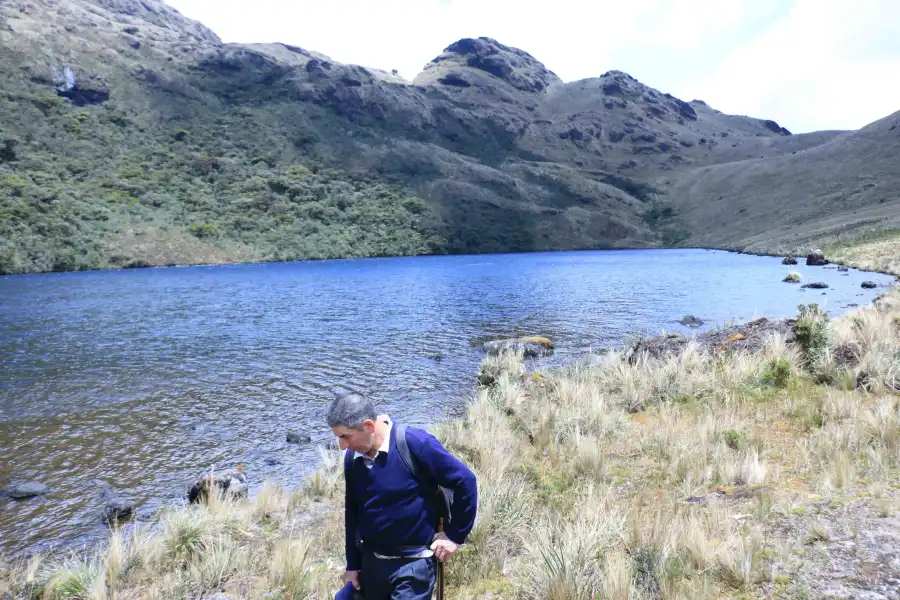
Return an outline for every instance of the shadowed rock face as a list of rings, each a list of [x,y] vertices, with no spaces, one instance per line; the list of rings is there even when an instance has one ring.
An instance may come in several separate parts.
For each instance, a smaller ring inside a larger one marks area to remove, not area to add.
[[[896,181],[898,162],[887,159],[900,136],[880,125],[857,132],[831,131],[794,135],[773,120],[722,113],[701,100],[686,101],[654,89],[617,69],[580,81],[564,82],[529,53],[486,37],[461,39],[445,48],[411,83],[391,71],[339,63],[315,51],[287,44],[224,44],[212,31],[157,0],[30,0],[22,11],[14,0],[0,0],[6,30],[0,38],[0,70],[10,115],[30,111],[28,120],[17,119],[4,135],[13,145],[0,156],[0,167],[67,147],[75,164],[61,175],[59,189],[72,189],[71,181],[104,181],[153,211],[171,197],[176,203],[193,195],[191,207],[241,200],[278,212],[299,193],[277,178],[275,171],[289,165],[315,163],[396,185],[425,200],[429,217],[421,232],[437,252],[479,252],[667,246],[689,243],[738,246],[775,236],[800,242],[796,223],[829,225],[833,210],[853,208],[853,222],[900,220],[896,187],[876,183]],[[124,149],[140,149],[138,162],[197,165],[205,185],[175,180],[155,197],[126,177],[110,178],[110,174],[135,173],[135,164],[123,164]],[[233,241],[226,236],[202,238],[204,251],[217,257]],[[846,175],[864,170],[868,184]],[[147,254],[141,264],[165,264]],[[63,97],[62,105],[49,104],[47,97]],[[248,181],[266,189],[247,192]],[[819,205],[823,193],[836,201]],[[87,143],[91,139],[113,140],[109,144]],[[61,146],[58,135],[73,137]]]
[[[529,92],[541,92],[551,85],[562,82],[557,76],[529,54],[521,50],[506,46],[490,38],[483,37],[475,39],[469,38],[462,39],[447,47],[444,52],[429,63],[414,82],[418,84],[425,84],[437,81],[445,85],[458,85],[465,80],[466,70],[473,69],[485,72],[505,82],[519,90]]]

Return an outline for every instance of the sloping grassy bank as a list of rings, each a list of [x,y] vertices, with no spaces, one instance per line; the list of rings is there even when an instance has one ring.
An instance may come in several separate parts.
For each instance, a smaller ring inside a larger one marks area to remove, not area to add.
[[[825,248],[826,254],[832,261],[842,263],[862,270],[884,272],[900,276],[900,230],[889,230],[847,243],[836,243]]]
[[[677,356],[662,359],[608,353],[591,365],[546,372],[528,372],[515,354],[488,358],[481,368],[493,374],[493,384],[473,390],[466,419],[438,424],[434,433],[477,472],[480,488],[479,520],[468,542],[448,566],[449,598],[513,598],[530,600],[759,598],[888,597],[900,580],[900,401],[900,291],[890,290],[874,304],[833,320],[814,309],[795,321],[796,344],[774,333],[756,353],[720,347],[713,353],[691,343]],[[106,546],[80,556],[38,558],[1,566],[0,598],[208,598],[221,591],[231,598],[330,599],[344,571],[341,454],[323,449],[322,466],[296,491],[268,485],[250,501],[175,508],[161,516],[159,522],[125,535],[114,532]]]

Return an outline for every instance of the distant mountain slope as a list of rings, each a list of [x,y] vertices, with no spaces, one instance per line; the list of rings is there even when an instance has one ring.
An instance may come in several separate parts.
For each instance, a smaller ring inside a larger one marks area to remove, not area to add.
[[[723,114],[697,99],[687,102],[651,88],[620,71],[566,84],[528,53],[488,38],[464,39],[449,46],[410,83],[390,72],[337,63],[320,53],[284,44],[223,44],[213,32],[157,0],[0,0],[0,273],[186,263],[456,252],[483,252],[657,246],[690,243],[774,242],[772,210],[751,211],[752,219],[733,219],[710,233],[706,220],[737,214],[758,196],[760,180],[749,177],[762,161],[789,183],[798,172],[839,143],[856,157],[832,174],[833,197],[856,193],[851,163],[863,161],[884,194],[896,179],[879,176],[880,168],[896,174],[896,162],[866,160],[868,134],[831,131],[794,135],[775,121]],[[805,227],[845,218],[843,207],[824,205],[815,185],[805,183],[791,199]],[[876,211],[880,195],[866,191],[853,197],[852,206]]]
[[[690,242],[706,245],[728,245],[759,251],[777,248],[798,249],[824,240],[830,242],[868,230],[874,231],[900,227],[900,111],[856,131],[837,136],[826,143],[776,156],[714,165],[680,173],[671,179],[667,194],[684,227],[691,232]]]

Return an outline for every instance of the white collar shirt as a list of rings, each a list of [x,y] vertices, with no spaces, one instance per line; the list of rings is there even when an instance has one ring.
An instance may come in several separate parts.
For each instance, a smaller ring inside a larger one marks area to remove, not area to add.
[[[379,454],[383,453],[387,454],[389,452],[390,442],[390,436],[392,428],[392,423],[389,417],[384,419],[384,421],[388,426],[384,439],[374,458],[366,454],[361,453],[357,451],[354,452],[354,460],[357,458],[362,458],[367,468],[371,468],[373,465]]]

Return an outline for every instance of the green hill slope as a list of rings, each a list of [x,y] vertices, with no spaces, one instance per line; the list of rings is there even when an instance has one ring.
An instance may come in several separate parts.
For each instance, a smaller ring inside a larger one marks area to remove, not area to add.
[[[0,0],[0,273],[199,263],[335,257],[660,246],[748,237],[769,221],[729,225],[718,238],[708,237],[704,219],[723,209],[711,175],[762,161],[785,161],[799,170],[808,160],[831,160],[825,149],[848,138],[846,132],[820,132],[795,136],[774,121],[724,114],[697,100],[687,102],[650,88],[619,70],[567,84],[527,53],[487,38],[459,40],[430,62],[412,83],[383,71],[337,63],[316,52],[281,44],[223,44],[214,33],[157,0]],[[749,180],[732,203],[752,202],[755,184]],[[829,207],[797,213],[805,219],[831,215]],[[876,170],[898,168],[882,160]],[[870,207],[870,194],[858,200]]]

